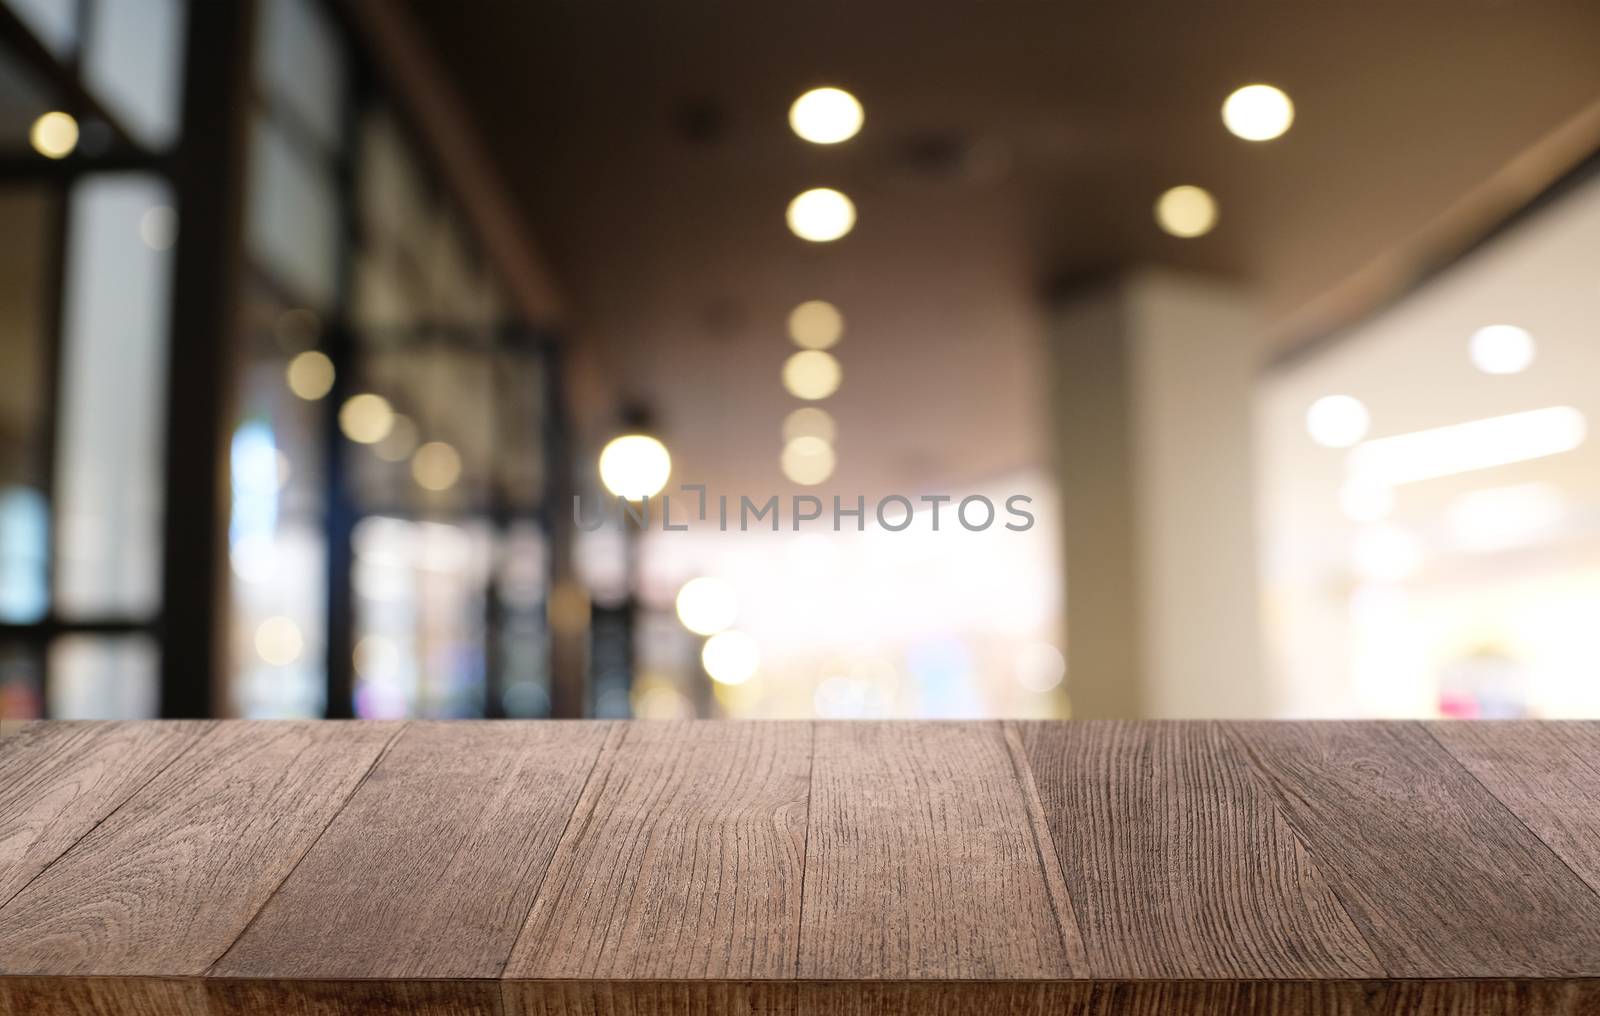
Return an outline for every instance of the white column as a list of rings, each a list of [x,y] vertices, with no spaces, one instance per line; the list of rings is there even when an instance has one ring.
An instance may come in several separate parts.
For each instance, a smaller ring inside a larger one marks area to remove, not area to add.
[[[1276,705],[1262,676],[1250,411],[1256,375],[1256,331],[1249,299],[1228,282],[1151,269],[1096,281],[1062,295],[1052,309],[1053,401],[1064,526],[1068,692],[1075,717],[1261,717],[1274,715]]]

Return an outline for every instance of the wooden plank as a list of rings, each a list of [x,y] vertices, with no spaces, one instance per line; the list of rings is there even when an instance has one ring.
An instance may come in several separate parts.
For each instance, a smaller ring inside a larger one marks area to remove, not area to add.
[[[1021,788],[999,723],[818,723],[807,848],[799,975],[803,978],[967,979],[1082,976],[1081,961],[1073,963],[1077,929],[1063,929],[1053,905],[1040,852]]]
[[[1600,723],[1582,722],[1509,721],[1476,723],[1429,723],[1428,731],[1592,889],[1600,893]]]
[[[1594,976],[1600,969],[1600,900],[1417,723],[1234,723],[1227,728],[1307,847],[1389,974],[1400,977],[1537,977]]]
[[[798,986],[792,982],[736,981],[590,981],[502,981],[505,1016],[795,1016]]]
[[[0,910],[0,974],[197,976],[222,955],[319,836],[400,728],[397,724],[322,722],[237,722],[217,725],[191,750],[143,788]]]
[[[635,723],[622,728],[599,764],[558,850],[504,974],[507,978],[728,979],[790,977],[796,969],[812,728],[806,723],[699,723]]]
[[[225,977],[354,978],[493,978],[499,974],[525,921],[538,886],[610,729],[610,725],[557,722],[435,723],[411,723],[318,842],[212,972]]]
[[[1215,723],[1088,721],[1070,724],[1036,722],[1015,724],[1079,920],[1093,976],[1130,979],[1359,977],[1381,975],[1383,971],[1300,842],[1233,752]]]
[[[203,984],[200,980],[146,977],[79,978],[0,976],[0,1013],[18,1016],[213,1016]]]
[[[39,723],[0,744],[0,908],[10,901],[23,887],[197,741],[208,725],[199,721],[152,723]]]
[[[208,1016],[500,1016],[502,1010],[497,981],[489,980],[325,980],[205,978],[201,983],[206,997]]]

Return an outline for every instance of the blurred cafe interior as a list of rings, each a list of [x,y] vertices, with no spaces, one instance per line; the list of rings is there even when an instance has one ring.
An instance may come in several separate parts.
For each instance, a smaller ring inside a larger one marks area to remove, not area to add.
[[[0,0],[0,720],[209,716],[375,718],[1600,717],[1600,4],[1525,0],[1063,4],[814,0],[804,4],[540,0]]]

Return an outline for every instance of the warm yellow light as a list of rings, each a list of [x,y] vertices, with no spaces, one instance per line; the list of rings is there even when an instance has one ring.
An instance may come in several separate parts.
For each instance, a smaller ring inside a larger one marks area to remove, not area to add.
[[[393,425],[394,413],[388,401],[380,395],[364,393],[348,398],[340,410],[339,421],[342,432],[352,441],[363,444],[374,444],[386,437]]]
[[[1525,329],[1514,325],[1498,324],[1481,328],[1470,337],[1469,350],[1470,359],[1478,369],[1488,374],[1503,375],[1520,373],[1531,365],[1537,354],[1533,336]]]
[[[835,454],[832,446],[818,437],[803,436],[786,443],[781,458],[781,467],[785,476],[794,483],[809,486],[822,483],[832,475],[835,467]]]
[[[827,349],[836,344],[842,336],[844,328],[843,316],[834,305],[822,300],[810,300],[800,304],[793,309],[788,318],[788,329],[791,339],[799,346],[812,349]]]
[[[1228,131],[1243,139],[1253,141],[1264,141],[1276,138],[1287,132],[1294,120],[1294,108],[1290,98],[1281,90],[1268,84],[1254,84],[1237,89],[1225,101],[1222,108],[1222,117]]]
[[[331,360],[321,352],[312,350],[300,353],[291,359],[286,370],[286,378],[289,389],[297,396],[308,401],[320,400],[330,391],[335,379],[335,371]]]
[[[291,664],[299,658],[304,648],[303,636],[297,624],[289,617],[275,616],[263,620],[258,626],[254,635],[254,647],[262,660],[273,666],[283,666]]]
[[[411,467],[413,477],[419,486],[431,491],[445,491],[456,483],[461,473],[461,460],[455,449],[445,442],[433,441],[420,446],[412,458]]]
[[[393,418],[389,433],[374,446],[374,454],[384,461],[400,462],[409,458],[417,447],[419,436],[417,426],[407,415],[396,413]]]
[[[848,234],[855,224],[856,214],[854,205],[845,194],[830,188],[815,188],[801,193],[790,202],[787,211],[788,227],[797,237],[814,242],[826,242],[836,240]]]
[[[30,130],[30,143],[39,154],[52,159],[61,159],[72,153],[79,141],[79,129],[77,121],[66,112],[53,111],[42,114],[34,121]]]
[[[713,635],[730,627],[738,616],[738,599],[736,590],[725,580],[710,576],[702,576],[686,582],[680,589],[676,598],[676,612],[681,623],[692,632],[702,635]]]
[[[859,132],[864,120],[864,112],[860,103],[851,93],[835,87],[823,87],[808,91],[795,100],[789,111],[789,122],[793,131],[803,139],[819,144],[835,144],[849,139]]]
[[[745,683],[756,673],[760,661],[759,650],[753,638],[747,634],[733,629],[712,636],[702,648],[701,661],[707,673],[713,680],[724,684],[735,685]]]
[[[798,398],[814,401],[825,398],[837,391],[842,379],[842,369],[836,359],[829,353],[818,350],[805,350],[793,354],[785,361],[782,372],[782,381],[785,389]]]
[[[665,486],[671,471],[671,458],[665,446],[655,438],[638,434],[616,437],[604,447],[599,458],[599,471],[602,484],[615,495],[633,500],[655,495]]]
[[[786,444],[802,437],[812,437],[820,439],[831,444],[836,439],[836,425],[831,415],[824,410],[816,407],[802,407],[791,412],[784,421],[782,429],[783,438]]]
[[[658,680],[645,680],[636,685],[630,694],[630,700],[635,718],[642,720],[675,720],[694,719],[693,704],[680,692],[668,683]]]
[[[1170,189],[1162,194],[1155,205],[1155,216],[1158,223],[1165,232],[1180,238],[1192,238],[1201,236],[1211,231],[1218,218],[1217,204],[1211,194],[1202,188],[1190,185],[1181,185]]]

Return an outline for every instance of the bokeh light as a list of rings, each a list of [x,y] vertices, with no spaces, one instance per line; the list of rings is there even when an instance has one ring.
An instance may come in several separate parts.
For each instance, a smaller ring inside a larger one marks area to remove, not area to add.
[[[734,629],[711,636],[702,648],[701,661],[707,673],[713,680],[723,684],[733,685],[742,684],[755,675],[760,663],[760,653],[755,640],[748,634]]]
[[[842,380],[842,369],[837,359],[827,352],[816,350],[804,350],[793,354],[786,360],[782,372],[782,381],[786,390],[796,397],[807,400],[820,400],[832,395],[838,388]]]
[[[1225,101],[1222,108],[1222,117],[1228,131],[1243,139],[1253,141],[1264,141],[1276,138],[1288,131],[1294,120],[1294,106],[1286,93],[1270,84],[1253,84],[1234,91]]]
[[[331,360],[320,351],[313,350],[300,353],[291,359],[286,370],[287,387],[299,398],[311,401],[323,398],[331,389],[335,379],[335,370]]]
[[[785,476],[794,483],[807,486],[820,484],[832,476],[835,466],[835,454],[831,444],[817,437],[803,436],[787,442],[781,456],[781,467]]]
[[[786,217],[789,228],[797,237],[813,242],[828,242],[842,238],[853,229],[856,218],[855,206],[845,194],[830,188],[814,188],[797,195],[789,204]]]
[[[1218,218],[1217,204],[1211,194],[1202,188],[1191,185],[1181,185],[1171,188],[1162,194],[1155,205],[1155,218],[1160,227],[1170,235],[1181,238],[1195,238],[1210,232],[1214,227]]]
[[[79,127],[75,118],[65,112],[51,111],[41,115],[32,124],[29,135],[31,145],[39,154],[52,159],[62,159],[74,152],[79,139]]]
[[[1330,395],[1318,399],[1309,408],[1306,415],[1307,430],[1313,441],[1322,446],[1330,448],[1346,448],[1355,445],[1367,434],[1370,424],[1370,415],[1366,407],[1360,400],[1348,395]]]
[[[1533,336],[1521,327],[1505,324],[1485,326],[1474,333],[1469,342],[1469,355],[1473,364],[1484,373],[1495,375],[1506,375],[1519,373],[1531,366],[1537,352]]]
[[[447,490],[455,484],[460,476],[462,467],[459,454],[450,444],[440,441],[433,441],[421,445],[412,457],[411,470],[417,484],[427,490],[438,492]]]
[[[819,144],[835,144],[852,138],[859,132],[864,121],[864,112],[860,103],[850,92],[834,87],[823,87],[809,90],[794,101],[789,112],[789,123],[795,134],[808,141]]]
[[[304,650],[304,640],[299,627],[292,619],[282,616],[273,616],[263,620],[256,628],[253,641],[257,653],[264,662],[274,666],[286,666],[298,660]]]
[[[832,304],[823,300],[808,300],[798,305],[790,312],[787,323],[790,337],[800,347],[812,349],[826,349],[835,346],[842,336],[844,328],[843,314]]]
[[[831,444],[836,440],[837,432],[836,424],[833,418],[826,410],[812,406],[807,406],[795,410],[788,414],[782,425],[782,435],[786,444],[802,437],[817,438]]]
[[[614,495],[634,500],[657,494],[665,485],[671,473],[671,459],[667,449],[660,441],[647,435],[631,434],[612,439],[602,450],[599,460],[599,472],[602,483]]]
[[[374,444],[386,437],[392,427],[394,414],[389,402],[384,397],[370,393],[363,393],[350,397],[340,409],[339,422],[342,432],[352,441],[363,444]]]
[[[737,618],[739,608],[737,592],[730,582],[714,576],[701,576],[686,582],[679,590],[675,603],[677,616],[686,629],[701,635],[714,635],[730,627]]]

